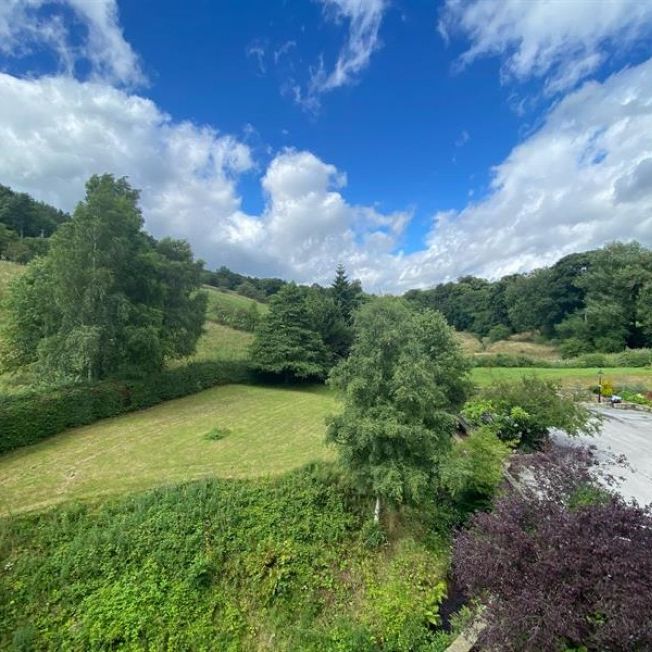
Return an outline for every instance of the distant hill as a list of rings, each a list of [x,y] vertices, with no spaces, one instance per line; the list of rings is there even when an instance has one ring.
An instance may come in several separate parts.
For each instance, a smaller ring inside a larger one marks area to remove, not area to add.
[[[13,231],[20,238],[35,237],[49,237],[58,227],[62,223],[71,217],[68,214],[50,205],[36,200],[26,193],[19,193],[6,186],[0,184],[0,222]]]

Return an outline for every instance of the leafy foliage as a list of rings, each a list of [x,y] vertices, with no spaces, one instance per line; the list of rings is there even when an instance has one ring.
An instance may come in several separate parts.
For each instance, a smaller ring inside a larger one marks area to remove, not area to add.
[[[344,411],[329,420],[327,440],[337,446],[344,464],[358,485],[370,494],[394,504],[421,502],[436,480],[439,462],[448,450],[455,425],[454,412],[463,402],[467,389],[466,374],[468,367],[451,330],[441,315],[433,312],[416,313],[401,299],[383,298],[373,300],[361,308],[355,318],[355,338],[350,356],[331,371],[330,382],[344,397]]]
[[[205,296],[194,291],[199,287],[201,264],[194,262],[188,243],[166,239],[156,242],[142,231],[143,220],[137,205],[138,193],[123,179],[116,180],[110,175],[92,177],[88,182],[86,200],[79,204],[72,219],[64,223],[51,238],[50,252],[45,257],[34,262],[14,286],[8,301],[9,316],[4,335],[6,346],[3,362],[6,369],[12,370],[35,364],[41,373],[53,379],[92,380],[127,372],[145,373],[159,370],[166,359],[186,356],[193,352],[204,322]]]
[[[17,193],[7,187],[0,184],[0,223],[13,232],[17,238],[47,238],[52,235],[57,228],[69,218],[67,214],[45,203],[36,201],[26,193]]]
[[[447,562],[443,542],[408,534],[390,548],[372,550],[360,541],[361,511],[330,467],[315,467],[273,480],[231,481],[207,480],[152,492],[97,506],[69,506],[41,514],[17,516],[0,521],[0,555],[4,564],[0,579],[0,647],[7,648],[15,641],[39,649],[180,649],[235,650],[268,647],[282,651],[360,650],[443,651],[451,639],[431,626],[446,588],[440,583]]]
[[[457,330],[472,332],[491,341],[506,337],[513,332],[537,331],[547,337],[561,337],[561,350],[566,357],[574,357],[597,350],[605,353],[622,351],[627,347],[634,349],[652,345],[652,252],[635,242],[630,244],[614,243],[599,250],[572,254],[561,259],[551,267],[538,269],[526,274],[511,275],[494,282],[469,276],[425,290],[411,290],[404,296],[417,306],[439,310]]]
[[[488,507],[490,501],[503,480],[503,467],[512,450],[511,446],[500,439],[492,427],[486,425],[476,429],[468,436],[454,443],[450,455],[443,461],[441,469],[441,484],[462,508],[467,513],[476,509]]]
[[[492,512],[475,514],[469,527],[456,541],[454,557],[457,576],[472,595],[485,600],[484,618],[488,626],[480,643],[491,649],[519,652],[560,651],[571,649],[627,651],[651,649],[652,640],[652,515],[649,509],[626,503],[618,496],[606,494],[591,472],[592,460],[586,451],[537,454],[526,466],[532,490],[523,493],[509,492],[498,499]]]
[[[208,285],[222,289],[234,291],[246,297],[261,301],[266,300],[279,291],[287,282],[278,278],[258,278],[242,275],[232,271],[224,265],[215,271],[202,270],[202,282]]]
[[[598,421],[587,408],[580,403],[572,396],[563,394],[559,385],[555,382],[532,376],[525,376],[514,382],[499,381],[481,391],[477,400],[465,405],[464,414],[474,425],[489,426],[504,441],[513,441],[526,448],[536,448],[545,443],[549,431],[554,428],[560,429],[572,436],[583,434],[593,434],[597,429]]]
[[[269,312],[262,320],[256,332],[251,351],[252,362],[255,368],[263,372],[280,376],[287,380],[293,379],[322,378],[326,375],[328,364],[328,352],[320,334],[314,330],[314,323],[305,301],[304,291],[295,284],[288,284],[271,299]]]

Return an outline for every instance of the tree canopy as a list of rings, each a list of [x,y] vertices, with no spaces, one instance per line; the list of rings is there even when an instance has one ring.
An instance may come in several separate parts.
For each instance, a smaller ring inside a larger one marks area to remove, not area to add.
[[[350,356],[332,370],[329,381],[343,396],[345,410],[329,419],[327,440],[337,447],[342,461],[359,486],[377,499],[376,518],[381,499],[393,504],[419,502],[437,479],[438,463],[448,450],[450,438],[455,428],[455,413],[463,403],[467,392],[466,374],[468,367],[451,329],[440,314],[430,311],[417,313],[402,299],[385,297],[372,300],[358,310],[354,323],[355,337]]]
[[[321,336],[316,330],[311,313],[306,303],[304,289],[292,283],[286,285],[270,299],[270,310],[261,321],[256,331],[251,350],[252,361],[255,368],[262,372],[276,375],[288,380],[293,379],[322,378],[327,374],[329,354]]]
[[[118,373],[144,373],[161,368],[165,359],[191,354],[202,330],[205,308],[205,295],[196,292],[200,283],[201,263],[194,262],[188,243],[166,239],[158,242],[144,232],[137,192],[125,180],[104,175],[91,177],[86,186],[86,197],[77,207],[71,220],[62,224],[52,237],[49,254],[31,264],[14,285],[8,299],[8,319],[5,327],[3,364],[6,369],[14,370],[27,365],[34,365],[47,377],[96,380]]]
[[[455,329],[471,332],[490,339],[504,338],[515,332],[536,331],[549,338],[560,338],[562,354],[573,356],[592,351],[615,352],[627,348],[652,347],[652,251],[634,243],[612,243],[599,250],[569,254],[550,267],[537,269],[525,274],[515,274],[493,281],[468,276],[425,290],[409,290],[404,297],[418,307],[440,310]]]

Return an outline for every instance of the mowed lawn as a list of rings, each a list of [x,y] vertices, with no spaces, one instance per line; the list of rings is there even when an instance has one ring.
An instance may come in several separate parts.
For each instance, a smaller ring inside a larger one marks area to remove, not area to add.
[[[0,457],[0,514],[41,508],[70,499],[87,499],[109,494],[116,494],[213,475],[225,478],[238,478],[278,474],[315,460],[331,459],[335,454],[324,445],[325,417],[338,408],[333,394],[323,387],[299,389],[231,385],[217,387],[142,411],[102,421],[92,425],[73,429],[37,444]],[[226,437],[215,441],[206,436],[214,427],[227,431]]]
[[[477,367],[472,370],[472,380],[479,386],[486,386],[498,380],[517,380],[521,377],[529,375],[535,375],[542,378],[556,380],[567,386],[589,387],[598,383],[598,368],[519,368]],[[626,385],[634,386],[641,385],[652,389],[652,368],[619,367],[613,368],[602,368],[603,379],[607,379],[616,387]]]

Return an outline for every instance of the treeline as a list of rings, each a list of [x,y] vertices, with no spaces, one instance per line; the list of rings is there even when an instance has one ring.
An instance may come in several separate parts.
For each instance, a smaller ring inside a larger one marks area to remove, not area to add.
[[[288,282],[278,278],[259,278],[243,275],[232,271],[225,266],[222,266],[215,271],[204,270],[202,273],[202,282],[207,285],[210,285],[219,289],[234,291],[241,295],[258,301],[265,302],[273,295],[280,291]]]
[[[635,242],[610,244],[601,249],[566,256],[553,265],[524,274],[508,275],[495,282],[469,276],[425,290],[409,290],[404,298],[422,307],[439,310],[457,330],[471,332],[494,341],[506,338],[513,333],[536,331],[546,338],[559,341],[562,352],[567,358],[596,351],[607,353],[652,346],[652,251]]]
[[[58,227],[69,219],[69,215],[43,202],[36,201],[26,193],[18,193],[5,186],[0,184],[0,258],[21,263],[25,263],[37,256],[47,253],[49,243],[48,238],[55,232]]]

